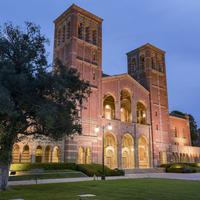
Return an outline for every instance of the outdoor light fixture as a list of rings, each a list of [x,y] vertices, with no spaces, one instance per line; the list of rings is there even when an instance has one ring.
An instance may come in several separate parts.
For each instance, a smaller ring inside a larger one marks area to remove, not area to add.
[[[103,143],[105,143],[105,139],[104,135],[105,129],[108,129],[110,131],[112,130],[112,126],[110,122],[109,124],[105,125],[102,126],[102,173],[101,180],[105,180],[106,179],[105,176],[105,159],[104,155],[105,157],[104,148],[105,144]],[[95,127],[95,132],[98,133],[100,131],[100,127],[98,126]]]

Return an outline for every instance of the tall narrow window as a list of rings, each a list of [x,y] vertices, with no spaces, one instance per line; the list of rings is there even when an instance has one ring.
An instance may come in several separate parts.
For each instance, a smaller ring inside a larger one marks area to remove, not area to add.
[[[92,32],[92,42],[95,46],[97,43],[97,32],[98,31],[94,30]]]
[[[57,36],[57,45],[59,46],[61,41],[61,37],[60,39],[61,35],[61,31],[59,29]]]
[[[65,40],[65,26],[63,26],[62,35],[62,41],[64,44]]]
[[[97,73],[93,72],[93,80],[96,80],[96,74]]]
[[[140,58],[140,67],[142,71],[144,68],[145,63],[145,59],[144,55],[141,55]]]
[[[78,27],[78,37],[79,39],[83,39],[83,24],[81,22]]]
[[[71,24],[70,20],[67,24],[67,39],[69,39],[71,35]]]
[[[88,42],[90,42],[90,28],[88,27],[86,27],[85,32],[85,40]]]

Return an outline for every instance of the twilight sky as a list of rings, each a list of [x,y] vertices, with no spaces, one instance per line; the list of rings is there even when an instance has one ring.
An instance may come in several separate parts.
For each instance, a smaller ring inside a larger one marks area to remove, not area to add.
[[[73,1],[69,0],[0,0],[0,26],[5,22],[10,21],[18,25],[22,26],[24,21],[31,21],[41,26],[43,33],[49,38],[51,43],[47,50],[50,53],[49,60],[52,61],[53,29],[54,31],[53,20],[58,16],[73,3],[78,5],[103,18],[103,68],[106,74],[115,74],[127,72],[126,52],[148,42],[166,51],[167,73],[168,84],[169,104],[170,110],[178,110],[192,114],[200,126],[200,0],[169,0],[165,1],[157,0],[76,0]]]

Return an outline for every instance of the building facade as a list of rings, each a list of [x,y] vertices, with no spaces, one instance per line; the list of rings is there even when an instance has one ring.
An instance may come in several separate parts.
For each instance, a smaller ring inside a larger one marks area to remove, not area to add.
[[[198,161],[200,157],[200,148],[191,146],[189,121],[187,116],[181,118],[169,115],[168,102],[165,56],[164,51],[150,44],[146,44],[134,50],[127,53],[128,69],[128,73],[110,76],[102,73],[102,19],[87,11],[73,4],[73,5],[54,21],[55,25],[54,50],[54,59],[59,58],[66,66],[76,68],[80,74],[81,79],[89,81],[91,86],[92,92],[81,113],[81,121],[83,130],[82,135],[71,137],[66,137],[62,141],[53,143],[47,140],[26,140],[14,145],[13,150],[13,162],[62,162],[91,163],[102,163],[102,149],[104,148],[104,153],[105,163],[108,167],[113,168],[129,169],[136,168],[148,168],[155,167],[161,164],[175,162],[191,162]]]

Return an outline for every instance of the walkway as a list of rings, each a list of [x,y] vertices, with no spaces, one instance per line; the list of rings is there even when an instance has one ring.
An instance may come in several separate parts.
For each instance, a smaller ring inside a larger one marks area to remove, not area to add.
[[[184,174],[166,173],[147,173],[143,174],[129,174],[125,176],[106,177],[107,180],[111,180],[128,179],[149,178],[170,179],[189,180],[200,181],[200,173]],[[91,177],[82,177],[80,178],[72,178],[54,179],[49,179],[37,180],[37,182],[36,184],[36,180],[20,181],[9,181],[8,185],[10,186],[23,185],[43,184],[54,183],[60,183],[77,182],[86,181],[90,181],[95,180]],[[99,177],[98,180],[101,180]]]

